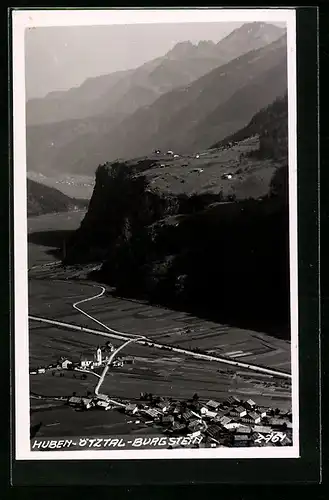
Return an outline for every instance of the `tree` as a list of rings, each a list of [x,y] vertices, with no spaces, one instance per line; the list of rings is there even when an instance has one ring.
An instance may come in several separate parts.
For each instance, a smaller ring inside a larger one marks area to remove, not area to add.
[[[280,196],[284,198],[284,199],[288,199],[288,166],[286,165],[277,169],[272,178],[270,185],[270,195],[273,196]]]

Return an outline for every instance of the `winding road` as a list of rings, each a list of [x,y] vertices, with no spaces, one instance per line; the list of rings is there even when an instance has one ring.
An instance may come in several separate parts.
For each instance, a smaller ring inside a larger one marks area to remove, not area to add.
[[[116,353],[130,343],[134,342],[160,349],[168,349],[173,352],[184,354],[199,359],[203,359],[209,361],[213,361],[250,370],[252,371],[269,374],[274,376],[291,379],[292,375],[289,373],[271,369],[256,365],[212,355],[197,353],[193,351],[173,346],[169,346],[156,342],[144,336],[128,334],[121,331],[115,330],[109,327],[80,308],[79,305],[87,302],[101,298],[105,294],[106,290],[103,286],[97,285],[90,285],[101,289],[101,292],[88,298],[77,301],[71,306],[76,310],[104,328],[107,332],[83,327],[70,323],[62,322],[41,317],[29,316],[29,320],[47,323],[56,326],[82,331],[89,333],[107,337],[111,337],[119,340],[123,340],[126,342],[114,352],[105,368],[101,379],[103,380]],[[97,384],[100,388],[102,382]]]

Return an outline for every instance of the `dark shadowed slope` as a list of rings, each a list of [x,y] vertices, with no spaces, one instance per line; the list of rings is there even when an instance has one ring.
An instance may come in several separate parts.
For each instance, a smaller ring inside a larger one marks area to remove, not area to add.
[[[212,145],[212,149],[220,148],[229,144],[241,141],[253,136],[259,136],[261,153],[273,159],[276,158],[287,157],[288,145],[288,95],[286,92],[283,97],[277,99],[270,105],[264,108],[255,115],[246,126],[235,133]]]
[[[76,209],[86,207],[89,201],[85,200],[80,200],[68,197],[61,192],[55,189],[33,181],[29,179],[27,181],[27,212],[28,216],[34,216],[48,213],[65,212]]]
[[[287,90],[287,69],[285,57],[278,64],[248,85],[237,91],[232,97],[222,104],[218,105],[211,114],[198,124],[190,131],[189,138],[190,144],[192,149],[199,148],[206,148],[215,141],[228,135],[244,127],[258,110],[263,108],[274,101],[277,97],[283,96]]]

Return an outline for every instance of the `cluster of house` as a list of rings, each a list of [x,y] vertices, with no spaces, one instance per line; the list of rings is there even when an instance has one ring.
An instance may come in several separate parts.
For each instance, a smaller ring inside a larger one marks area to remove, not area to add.
[[[109,359],[111,354],[115,351],[115,347],[108,341],[105,346],[99,346],[93,351],[82,354],[78,360],[69,359],[68,357],[61,357],[55,364],[50,364],[46,367],[39,367],[35,370],[31,370],[30,374],[44,373],[48,370],[62,369],[66,370],[72,369],[91,370],[98,367],[104,366]],[[120,358],[118,357],[113,360],[112,365],[114,367],[122,367],[126,363],[133,363],[134,359],[131,357]]]
[[[141,415],[162,426],[163,431],[170,434],[201,434],[218,445],[231,446],[270,445],[287,445],[292,443],[292,416],[291,411],[261,407],[252,400],[243,401],[235,396],[230,396],[227,400],[220,402],[211,400],[204,404],[197,399],[184,402],[175,402],[158,398],[145,404],[130,403],[126,406],[125,410],[128,414]],[[259,434],[264,435],[281,436],[268,442],[264,439],[259,439]]]
[[[161,428],[163,433],[172,435],[203,436],[205,441],[209,441],[215,446],[274,446],[280,446],[292,445],[292,414],[290,410],[271,409],[259,406],[251,399],[244,401],[233,395],[221,402],[211,400],[206,403],[201,403],[197,396],[187,401],[178,401],[142,394],[140,400],[136,402],[120,403],[115,404],[106,397],[80,398],[74,396],[68,399],[68,404],[81,410],[100,407],[106,410],[117,409],[126,414],[139,419],[134,422],[154,425]]]
[[[174,153],[174,151],[170,150],[169,150],[164,154],[172,156],[175,158],[178,158],[179,156],[179,155]],[[157,149],[153,151],[155,152],[154,153],[159,155],[160,154],[162,153],[161,150]]]

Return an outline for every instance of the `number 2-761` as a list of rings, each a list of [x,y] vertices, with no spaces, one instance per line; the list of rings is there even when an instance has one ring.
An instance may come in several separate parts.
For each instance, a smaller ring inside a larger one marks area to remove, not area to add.
[[[258,437],[255,441],[255,443],[259,443],[263,441],[264,441],[267,443],[271,442],[273,443],[281,441],[279,442],[282,442],[285,438],[286,436],[287,435],[281,432],[273,432],[265,435],[260,433],[258,433]]]

